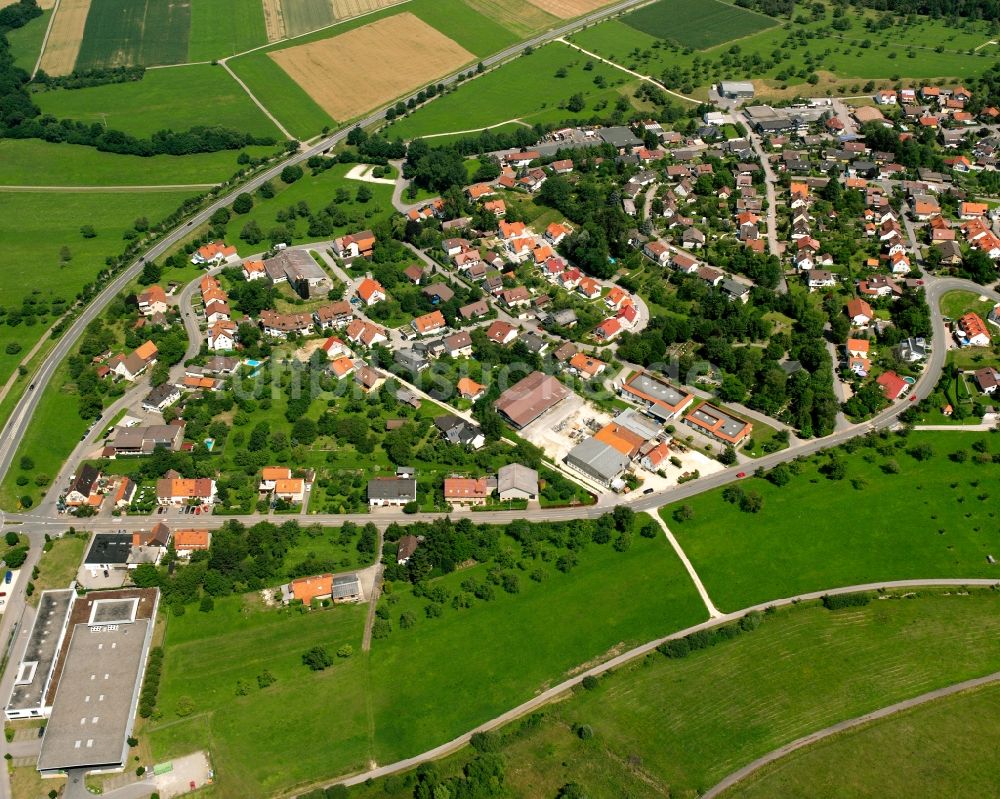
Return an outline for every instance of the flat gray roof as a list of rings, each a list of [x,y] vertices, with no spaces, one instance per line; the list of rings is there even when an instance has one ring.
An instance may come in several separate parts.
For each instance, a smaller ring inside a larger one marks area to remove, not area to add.
[[[75,624],[53,704],[53,711],[46,729],[38,762],[38,771],[51,771],[82,767],[120,766],[125,756],[146,653],[150,623],[148,619],[138,619],[131,623],[91,627],[85,624]]]
[[[27,647],[19,665],[7,710],[8,716],[13,712],[19,715],[37,709],[40,713],[63,635],[75,597],[74,589],[43,591],[40,597],[38,610],[30,632]]]
[[[745,429],[746,423],[733,417],[714,406],[704,404],[690,414],[688,418],[694,418],[711,427],[715,427],[719,421],[723,421],[721,427],[716,428],[716,432],[721,432],[730,437],[736,437]]]
[[[629,464],[629,459],[613,447],[595,438],[588,438],[571,449],[565,458],[566,462],[589,474],[609,482],[622,473]]]
[[[721,81],[721,88],[723,93],[747,92],[752,93],[754,92],[754,83],[747,81]]]
[[[681,392],[665,381],[657,379],[646,373],[639,373],[626,383],[627,387],[642,393],[649,399],[668,405],[672,409],[676,411],[678,405],[691,396]]]

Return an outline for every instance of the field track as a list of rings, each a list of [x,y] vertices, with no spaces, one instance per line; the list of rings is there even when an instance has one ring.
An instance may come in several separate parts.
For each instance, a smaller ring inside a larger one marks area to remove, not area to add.
[[[92,0],[61,0],[55,15],[45,48],[40,60],[40,68],[50,75],[67,75],[73,71],[81,45],[85,26]]]
[[[572,19],[610,4],[609,0],[529,0],[531,4],[546,12],[562,19]]]
[[[346,121],[444,75],[474,60],[474,55],[407,11],[355,29],[336,37],[272,52],[267,54],[328,113],[337,121]]]

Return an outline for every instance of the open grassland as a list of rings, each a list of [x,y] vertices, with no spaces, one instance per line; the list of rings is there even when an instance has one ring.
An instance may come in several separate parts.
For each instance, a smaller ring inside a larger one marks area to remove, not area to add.
[[[578,690],[564,702],[547,708],[540,718],[503,729],[506,795],[517,797],[552,797],[565,783],[577,782],[591,799],[695,797],[744,764],[802,735],[931,690],[1000,669],[998,595],[988,590],[966,597],[927,592],[914,599],[887,598],[863,607],[830,612],[814,604],[788,608],[766,615],[759,629],[675,660],[655,654],[600,679],[594,691]],[[412,787],[380,781],[351,790],[352,799],[401,798],[413,795]],[[475,755],[469,748],[437,765],[442,775],[454,774]],[[873,794],[883,796],[953,796],[945,790]],[[778,791],[760,797],[812,797],[812,792]],[[935,752],[959,745],[953,736],[943,736]],[[879,765],[870,748],[860,755],[873,763],[860,768],[874,771]],[[594,737],[582,741],[578,725],[589,725]],[[992,760],[979,767],[986,774]]]
[[[142,4],[131,0],[92,0],[76,65],[79,69],[139,64],[147,65],[184,63],[187,59],[191,17],[190,0],[146,0]]]
[[[43,553],[38,564],[39,576],[33,580],[36,592],[26,600],[33,606],[37,606],[41,592],[50,589],[67,588],[74,579],[82,561],[88,541],[86,533],[79,535],[66,535],[51,542],[51,548]]]
[[[595,112],[594,106],[608,93],[617,94],[614,87],[627,84],[632,79],[619,70],[597,61],[589,71],[584,68],[588,60],[586,56],[559,43],[550,44],[470,81],[457,90],[431,102],[390,127],[387,134],[410,139],[431,133],[444,133],[460,130],[476,130],[515,118],[531,124],[542,119],[589,119]],[[564,108],[566,101],[577,92],[585,98],[585,110],[575,114]],[[601,89],[593,82],[600,75],[611,89]],[[566,76],[560,79],[554,76],[561,69],[566,69]]]
[[[740,8],[722,0],[660,0],[621,17],[625,24],[659,39],[672,41],[685,47],[704,49],[746,36],[777,25],[777,20],[755,12]]]
[[[228,62],[231,69],[250,86],[255,95],[282,124],[287,130],[300,139],[307,139],[318,134],[323,129],[335,124],[332,118],[265,52],[258,52]]]
[[[49,21],[51,11],[45,11],[42,15],[31,20],[25,26],[9,31],[5,34],[10,46],[10,50],[16,65],[30,74],[33,70],[41,50],[42,43]]]
[[[92,0],[66,0],[58,7],[41,59],[40,68],[51,75],[65,75],[72,72],[77,62],[86,23]]]
[[[54,90],[31,95],[43,112],[62,118],[76,119],[88,123],[98,122],[136,136],[145,137],[165,128],[179,131],[202,125],[219,125],[251,134],[281,138],[278,130],[222,67],[207,65],[193,65],[147,72],[141,81],[70,90]]]
[[[277,214],[290,206],[305,202],[314,213],[332,204],[339,189],[348,190],[348,200],[338,204],[347,221],[334,232],[334,237],[350,231],[369,228],[394,214],[391,202],[393,187],[386,184],[361,183],[344,177],[352,165],[338,164],[314,178],[304,179],[285,187],[280,180],[273,181],[277,192],[273,198],[266,200],[257,195],[253,209],[246,215],[233,215],[227,227],[227,240],[238,244],[242,249],[249,246],[239,241],[240,232],[248,222],[256,222],[265,236],[277,225],[288,228],[289,222],[279,223]],[[291,222],[291,244],[316,239],[308,235],[305,222],[299,220]],[[360,186],[367,186],[372,191],[372,198],[363,204],[356,200],[356,192]]]
[[[521,37],[526,37],[537,32],[554,26],[558,19],[527,0],[464,0],[470,7]]]
[[[601,660],[652,638],[703,620],[707,614],[682,566],[663,536],[648,540],[635,535],[631,549],[621,554],[608,545],[591,545],[579,554],[579,565],[566,575],[549,564],[528,561],[528,572],[540,565],[546,577],[540,584],[521,574],[521,593],[511,596],[498,590],[496,600],[463,611],[448,607],[440,619],[427,619],[423,610],[428,600],[415,598],[407,586],[392,611],[394,631],[388,639],[374,642],[371,665],[373,686],[392,687],[392,691],[378,690],[373,698],[378,762],[391,762],[442,742],[503,711],[573,672],[579,664]],[[486,566],[477,566],[431,582],[453,594],[460,593],[460,584],[467,579],[485,580]],[[418,617],[411,629],[398,629],[397,619],[408,610]],[[611,584],[624,588],[609,603],[604,588]]]
[[[571,19],[585,14],[610,4],[611,0],[528,0],[534,5],[546,12],[561,19]]]
[[[49,308],[54,300],[72,301],[78,291],[104,268],[106,256],[123,250],[122,235],[140,215],[156,221],[174,210],[193,192],[94,193],[0,192],[0,238],[9,267],[0,283],[0,304],[7,311],[20,308],[27,298]],[[55,320],[53,316],[40,313],[31,317],[33,324],[0,324],[0,383],[4,382],[45,329]],[[33,454],[41,472],[53,476],[73,437],[59,439],[49,423],[57,420],[40,418],[36,413],[31,428]],[[12,470],[10,479],[4,484],[4,507],[10,507],[15,476]],[[89,239],[82,238],[80,227],[93,224],[97,237]],[[72,260],[61,262],[60,249],[67,246]],[[7,353],[7,344],[21,345],[17,352]],[[38,494],[33,484],[20,493]],[[51,393],[47,391],[43,406]],[[49,461],[43,467],[41,458]],[[69,416],[77,417],[73,409]]]
[[[332,117],[340,121],[347,121],[450,72],[475,58],[472,54],[410,13],[403,13],[364,26],[327,40],[276,51],[269,55]]]
[[[949,291],[942,296],[940,304],[942,315],[951,319],[957,319],[968,312],[977,313],[984,322],[995,304],[983,295],[968,291]]]
[[[1000,452],[1000,440],[987,434],[952,432],[922,432],[880,441],[877,450],[863,447],[841,457],[847,471],[844,480],[830,480],[817,470],[830,459],[823,455],[792,465],[800,471],[782,488],[755,477],[738,484],[745,491],[757,492],[764,500],[759,513],[746,513],[723,498],[723,490],[710,491],[666,508],[662,512],[719,608],[731,610],[776,598],[836,586],[883,580],[950,577],[1000,577],[997,568],[987,563],[987,555],[1000,553],[996,494],[1000,464],[976,462],[976,446],[986,447],[986,455]],[[674,515],[685,505],[694,513],[688,521],[677,521]],[[958,463],[949,456],[959,450],[967,460]],[[930,458],[919,451],[923,444],[930,447]]]
[[[346,606],[313,613],[265,608],[255,594],[217,600],[214,611],[204,614],[191,607],[183,617],[169,617],[164,644],[166,655],[157,705],[163,718],[143,728],[158,761],[209,745],[221,795],[232,797],[270,796],[287,787],[344,770],[363,768],[367,761],[369,746],[365,698],[365,662],[360,648],[366,607]],[[355,652],[321,673],[303,667],[300,656],[314,646],[322,646],[332,654],[346,644]],[[273,684],[260,690],[256,678],[266,670],[277,679]],[[238,680],[248,681],[250,694],[237,696]]]
[[[154,753],[160,760],[211,742],[221,796],[266,796],[292,784],[336,776],[374,761],[389,762],[442,742],[530,697],[534,691],[561,678],[577,665],[703,619],[706,615],[681,565],[662,536],[650,540],[636,535],[627,553],[596,543],[579,552],[579,563],[568,575],[557,571],[551,562],[531,562],[546,575],[540,583],[522,576],[518,595],[497,590],[496,599],[458,610],[447,604],[439,618],[427,618],[409,585],[395,585],[391,593],[401,598],[390,606],[393,631],[388,638],[375,641],[369,658],[361,656],[359,644],[364,608],[338,608],[310,613],[262,609],[252,597],[245,605],[239,597],[217,602],[215,611],[203,615],[192,608],[182,617],[168,620],[165,667],[159,705],[164,717],[150,728]],[[300,654],[316,643],[334,652],[342,643],[352,643],[356,654],[338,661],[331,670],[315,676],[299,663]],[[265,667],[279,678],[275,685],[244,698],[234,696],[238,679],[253,681]],[[454,594],[464,579],[484,580],[486,566],[476,566],[428,582]],[[185,694],[196,705],[189,720],[178,717],[176,709]],[[397,618],[406,611],[418,614],[414,627],[400,630]],[[605,590],[609,583],[629,586],[609,604]],[[338,718],[334,725],[318,708],[329,708]]]
[[[205,184],[218,183],[228,179],[239,169],[236,151],[194,154],[186,156],[164,156],[143,157],[106,153],[87,146],[31,140],[0,139],[0,186],[139,186]],[[244,151],[254,157],[266,157],[276,150],[268,147],[250,147]]]
[[[191,18],[187,61],[205,61],[229,56],[267,43],[261,0],[191,0]]]
[[[893,796],[973,796],[985,799],[1000,797],[995,764],[1000,761],[1000,685],[992,685],[967,693],[942,699],[824,741],[808,749],[793,753],[725,794],[728,799],[767,799],[778,796],[807,796],[813,799],[875,799]]]

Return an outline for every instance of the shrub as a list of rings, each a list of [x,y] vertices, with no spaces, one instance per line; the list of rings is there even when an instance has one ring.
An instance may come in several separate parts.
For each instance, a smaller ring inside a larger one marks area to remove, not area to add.
[[[677,659],[686,657],[690,651],[690,646],[686,639],[682,638],[678,639],[671,639],[657,647],[657,651],[671,659]]]
[[[594,733],[592,728],[590,725],[582,724],[577,726],[576,733],[581,740],[587,740],[593,737]]]
[[[580,682],[584,689],[589,690],[595,690],[598,686],[598,679],[592,675],[588,675]]]
[[[314,671],[321,671],[331,666],[333,662],[325,648],[316,645],[302,654],[302,663]]]
[[[479,752],[486,753],[496,752],[500,750],[502,743],[501,737],[495,732],[491,731],[485,732],[477,732],[472,735],[470,739],[470,745]]]
[[[871,600],[871,596],[866,592],[851,593],[831,595],[823,595],[822,600],[823,606],[829,610],[833,610],[851,607],[859,607],[867,605]]]

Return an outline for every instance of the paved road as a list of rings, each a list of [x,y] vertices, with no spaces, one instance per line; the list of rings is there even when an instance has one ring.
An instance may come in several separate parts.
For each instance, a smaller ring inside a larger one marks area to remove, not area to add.
[[[930,702],[995,683],[1000,681],[1000,671],[983,677],[972,679],[926,693],[855,718],[843,721],[805,736],[776,749],[729,775],[702,795],[702,799],[713,799],[762,768],[798,750],[812,745],[824,739],[843,732]]]
[[[351,786],[407,770],[427,761],[435,760],[448,755],[467,745],[473,734],[497,729],[555,700],[579,684],[588,676],[598,676],[655,651],[656,647],[667,641],[684,637],[694,632],[737,620],[753,611],[762,611],[769,607],[782,607],[800,602],[819,599],[823,596],[884,589],[898,589],[940,586],[999,586],[1000,580],[981,580],[928,579],[867,583],[812,592],[759,604],[726,614],[648,642],[565,680],[512,709],[447,742],[415,756],[344,778],[333,783]],[[297,788],[296,793],[307,791],[308,787]]]
[[[322,154],[346,138],[350,128],[344,128],[299,151],[211,202],[187,222],[170,231],[141,257],[119,273],[81,313],[59,340],[35,376],[34,389],[26,393],[18,403],[0,434],[0,483],[4,478],[41,396],[58,366],[71,351],[89,323],[99,316],[105,308],[141,271],[144,261],[158,258],[189,235],[191,230],[208,221],[215,211],[230,204],[238,193],[255,191],[262,183],[277,178],[285,166],[300,163],[315,155]],[[529,48],[534,48],[625,10],[644,4],[649,0],[624,0],[530,38],[482,60],[485,69],[515,58]],[[382,108],[354,123],[367,128],[385,120],[386,109]],[[456,83],[460,73],[456,72],[440,80],[446,85]],[[0,788],[0,799],[4,799],[3,792]]]

